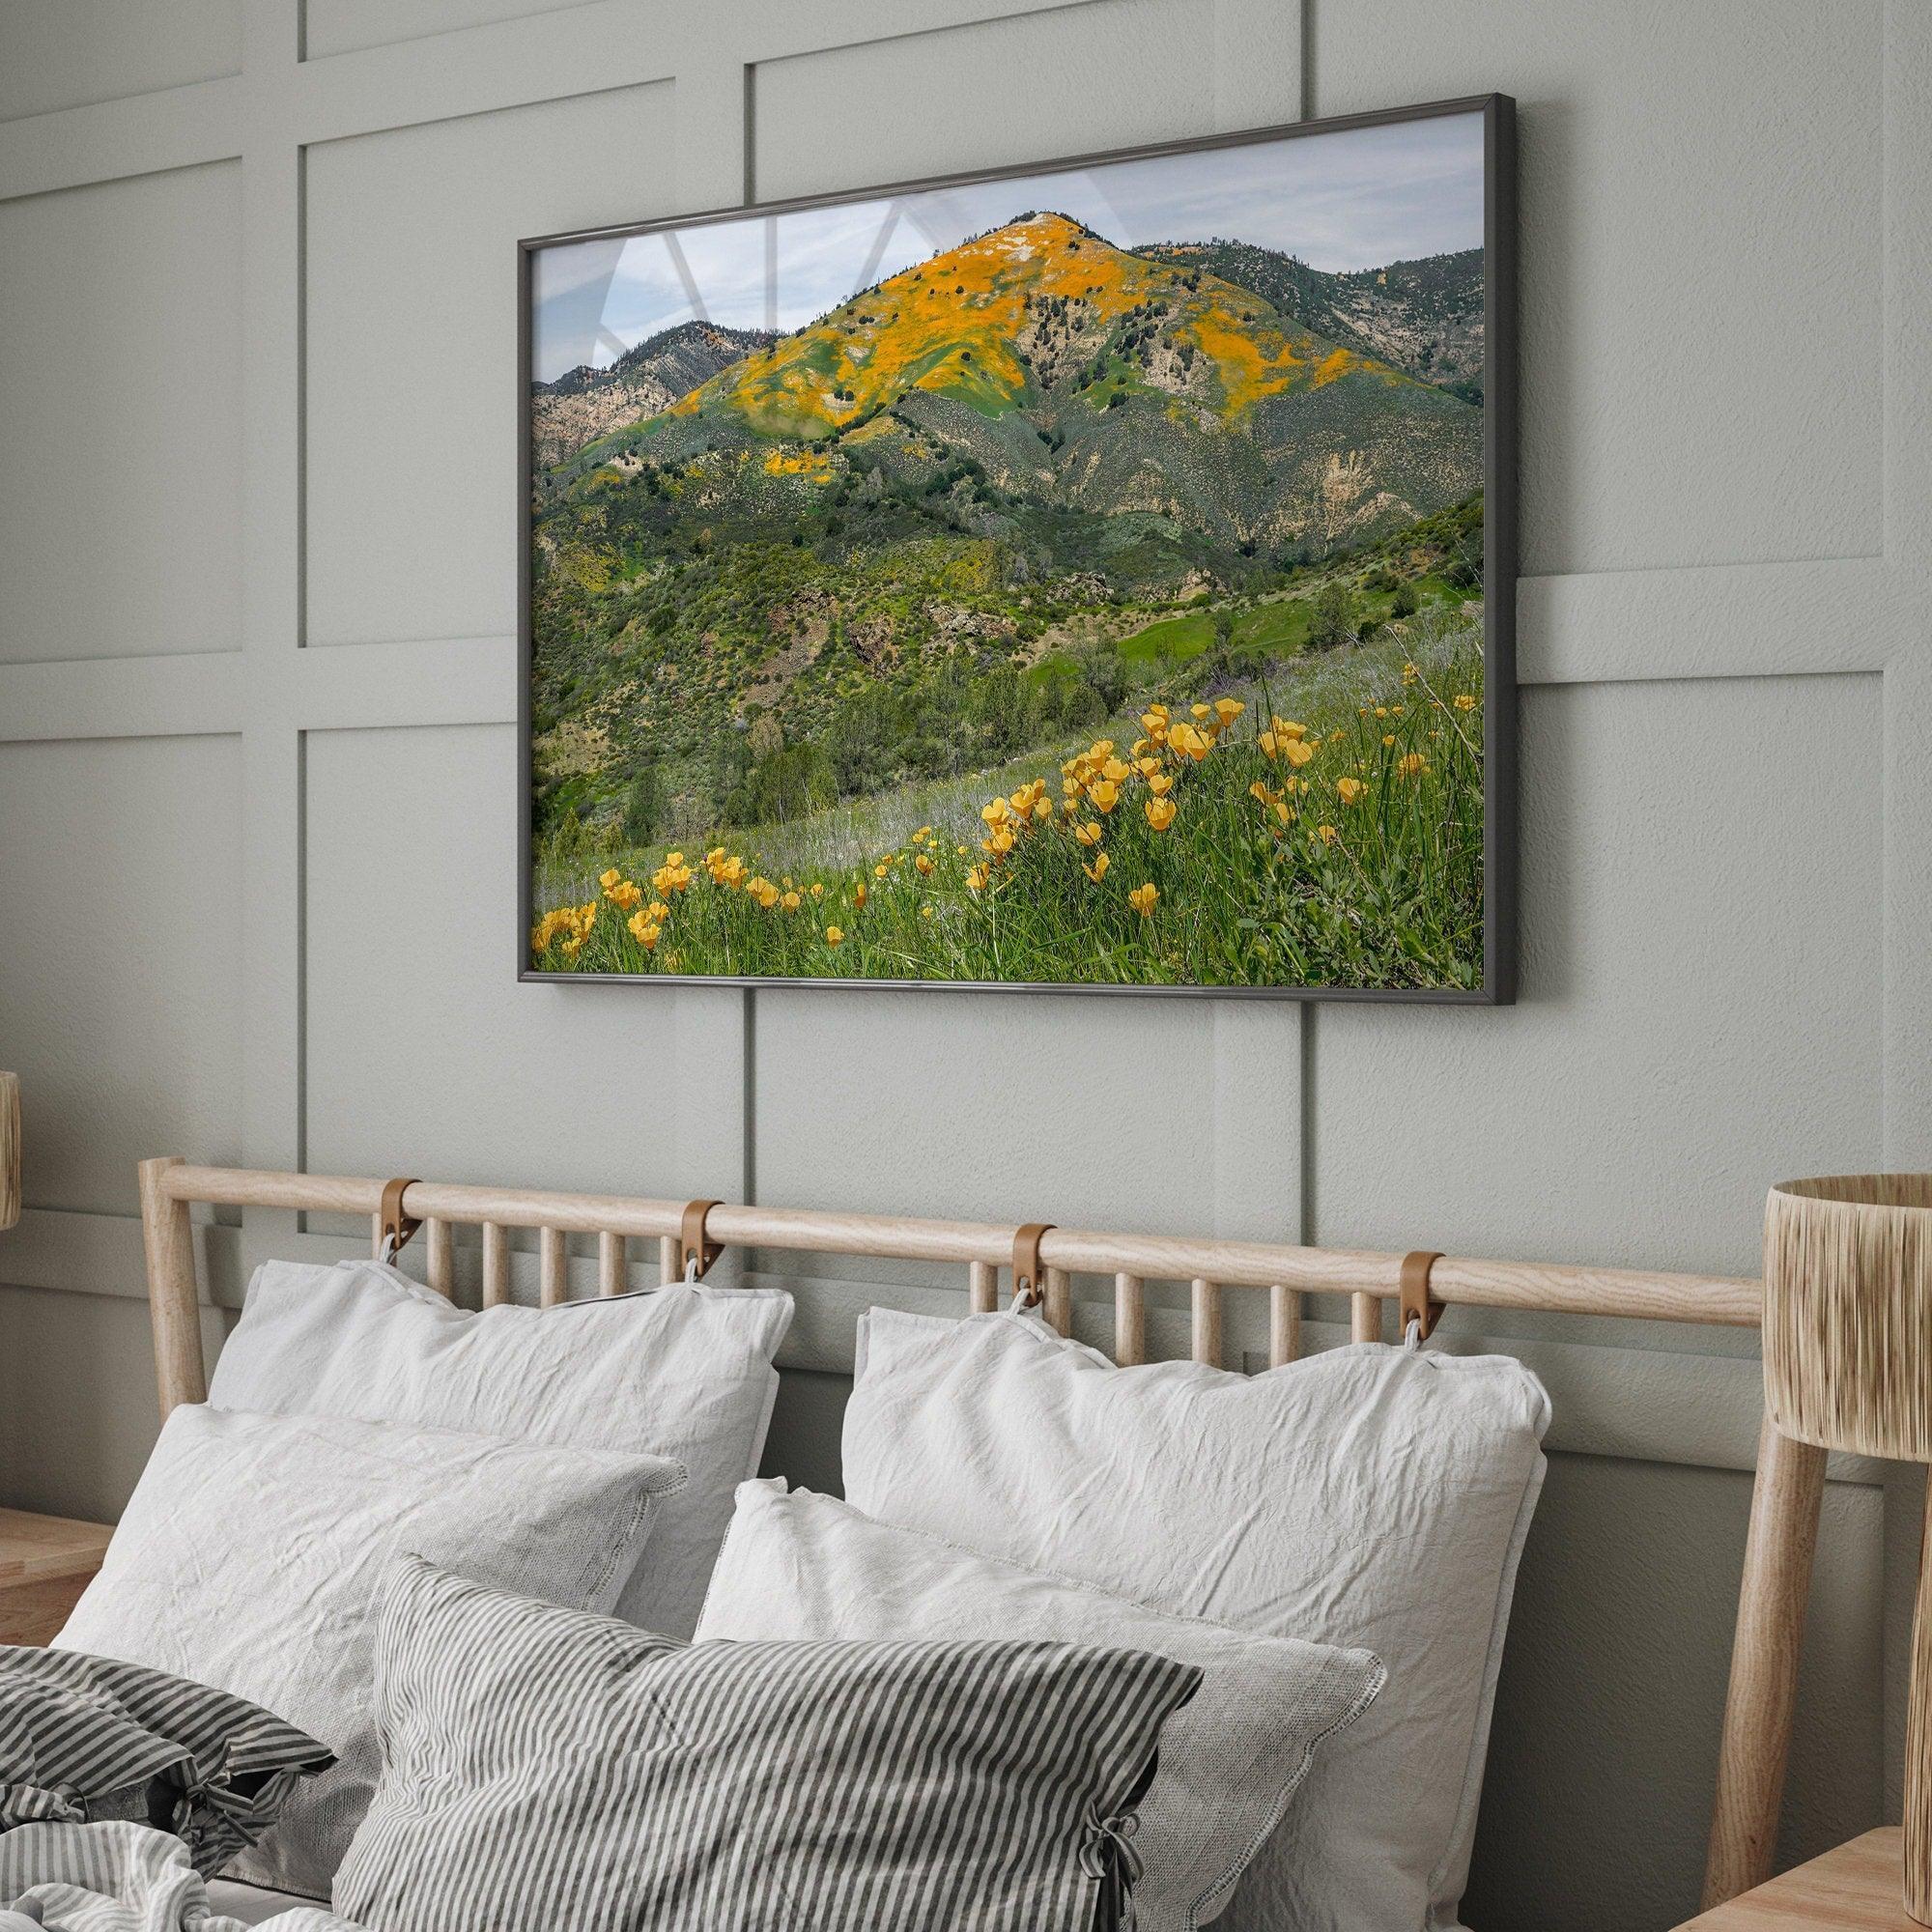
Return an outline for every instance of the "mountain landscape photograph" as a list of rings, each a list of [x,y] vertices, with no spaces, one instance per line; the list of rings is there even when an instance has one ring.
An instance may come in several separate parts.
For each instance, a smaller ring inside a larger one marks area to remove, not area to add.
[[[1484,120],[1473,113],[1131,157],[1096,166],[545,245],[530,255],[529,516],[529,966],[534,972],[996,983],[1473,991],[1484,978]]]

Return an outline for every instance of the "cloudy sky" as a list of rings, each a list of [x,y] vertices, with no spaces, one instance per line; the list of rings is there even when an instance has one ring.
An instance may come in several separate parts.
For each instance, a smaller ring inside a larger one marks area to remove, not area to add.
[[[1474,113],[987,183],[808,212],[552,247],[534,258],[533,374],[546,382],[583,362],[602,367],[645,336],[697,315],[731,327],[791,329],[809,323],[851,294],[1032,209],[1065,212],[1122,247],[1222,236],[1293,253],[1319,269],[1350,270],[1482,245],[1483,118]]]

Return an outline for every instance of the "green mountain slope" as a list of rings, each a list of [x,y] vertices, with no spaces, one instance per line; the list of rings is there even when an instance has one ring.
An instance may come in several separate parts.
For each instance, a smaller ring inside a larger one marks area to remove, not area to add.
[[[1207,243],[1162,244],[1141,252],[1179,268],[1198,268],[1254,292],[1299,324],[1359,353],[1480,405],[1482,398],[1484,340],[1484,263],[1480,248],[1392,263],[1383,268],[1347,272],[1320,271],[1293,256],[1236,242],[1212,241]]]

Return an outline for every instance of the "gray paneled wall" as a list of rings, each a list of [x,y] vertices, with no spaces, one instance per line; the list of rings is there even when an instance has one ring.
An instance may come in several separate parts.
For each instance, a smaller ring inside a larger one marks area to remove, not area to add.
[[[1549,7],[1523,0],[740,1],[220,0],[9,0],[0,20],[0,1051],[25,1077],[29,1210],[0,1263],[0,1500],[92,1515],[116,1510],[154,1434],[131,1166],[141,1153],[1157,1228],[1748,1271],[1764,1184],[1786,1172],[1930,1160],[1932,577],[1932,15],[1919,0]],[[1522,152],[1523,1003],[1505,1012],[514,985],[509,976],[514,869],[514,240],[523,235],[1493,88],[1520,98]],[[1480,1932],[1670,1925],[1694,1900],[1743,1530],[1758,1384],[1735,1339],[1550,1322],[1449,1324],[1448,1346],[1518,1348],[1556,1394],[1555,1464],[1519,1592],[1470,1909]],[[1893,1804],[1917,1495],[1896,1471],[1847,1463],[1830,1493],[1785,1847],[1808,1853]],[[933,1280],[835,1279],[808,1281],[773,1462],[830,1484],[852,1320],[870,1298],[946,1307]],[[231,1306],[255,1257],[346,1243],[255,1214],[209,1234],[215,1298]]]

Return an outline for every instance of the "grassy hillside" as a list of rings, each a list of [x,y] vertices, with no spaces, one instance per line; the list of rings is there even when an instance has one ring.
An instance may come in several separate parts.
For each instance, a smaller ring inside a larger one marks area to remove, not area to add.
[[[660,844],[602,852],[600,871],[556,856],[540,876],[531,958],[545,970],[1126,983],[1474,986],[1482,977],[1482,655],[1478,605],[1394,620],[1369,642],[1241,678],[1216,698],[1149,699],[1085,733],[955,780],[906,787],[773,826],[723,835],[703,852]]]

